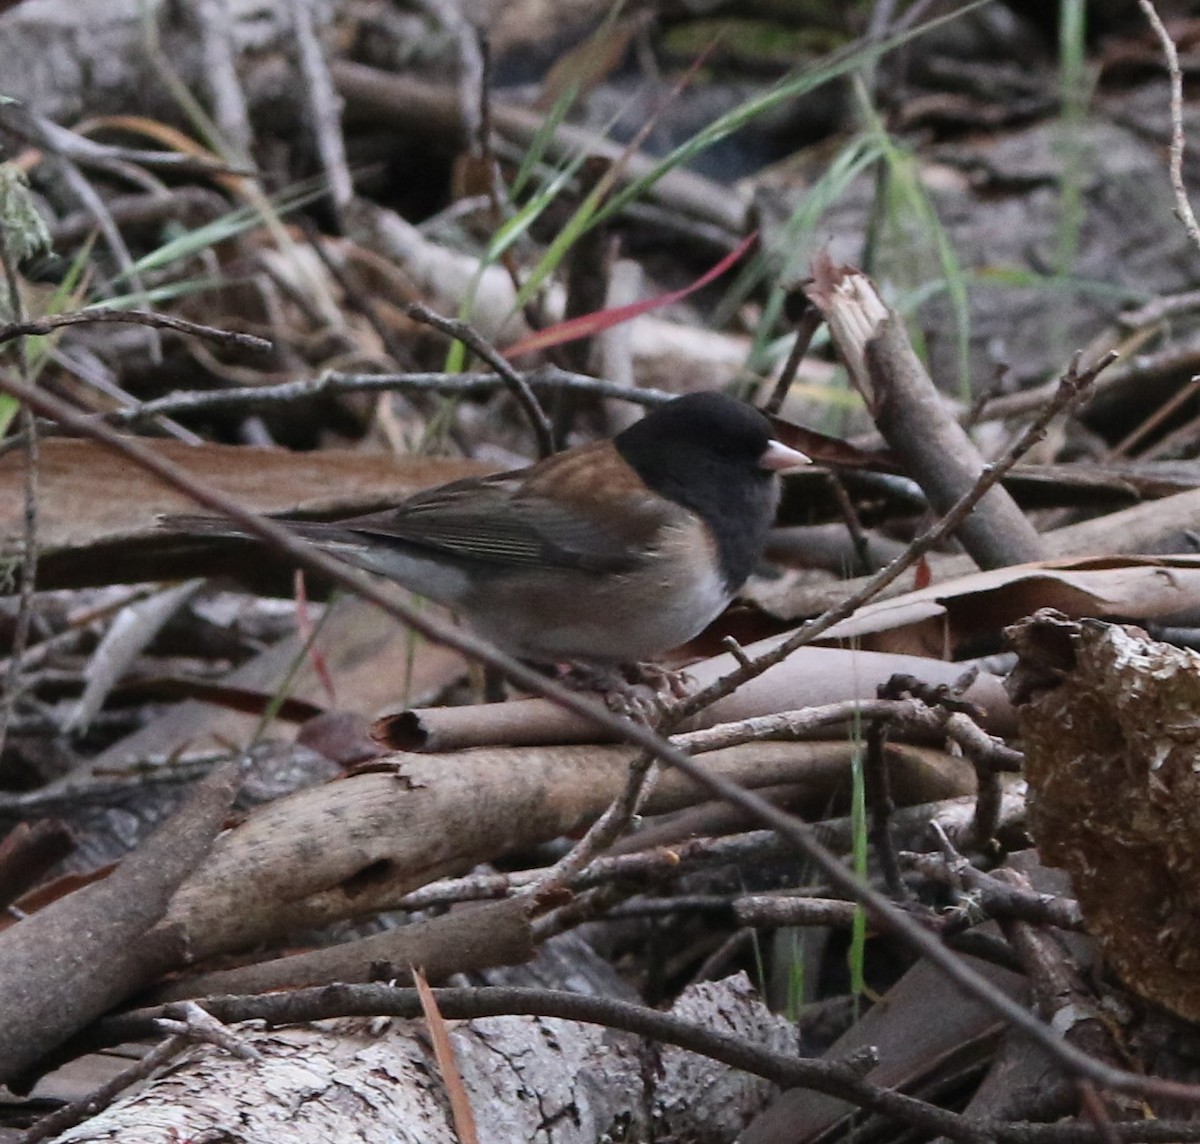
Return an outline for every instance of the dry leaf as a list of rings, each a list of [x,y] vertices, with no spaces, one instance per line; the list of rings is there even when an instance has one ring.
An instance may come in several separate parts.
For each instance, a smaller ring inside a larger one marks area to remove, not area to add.
[[[190,499],[153,481],[143,469],[87,440],[51,439],[40,443],[37,530],[39,546],[38,587],[45,589],[209,574],[207,549],[195,545],[176,547],[158,526],[159,515],[195,510]],[[336,516],[379,510],[424,488],[487,471],[489,467],[463,459],[394,456],[337,450],[300,454],[275,449],[217,445],[191,446],[171,441],[142,441],[143,445],[187,470],[196,481],[232,497],[247,508],[266,513],[292,512]],[[0,457],[0,561],[18,555],[24,532],[24,456],[17,450]]]
[[[823,642],[852,641],[855,648],[953,659],[965,647],[995,638],[1009,625],[1041,608],[1054,608],[1071,617],[1159,619],[1200,604],[1200,556],[1127,557],[1084,558],[1030,563],[962,577],[864,607],[821,637]]]
[[[478,1144],[474,1113],[457,1062],[447,1025],[438,1008],[436,999],[422,971],[418,968],[413,968],[413,978],[429,1030],[435,1055],[449,1099],[455,1131],[462,1144]]]

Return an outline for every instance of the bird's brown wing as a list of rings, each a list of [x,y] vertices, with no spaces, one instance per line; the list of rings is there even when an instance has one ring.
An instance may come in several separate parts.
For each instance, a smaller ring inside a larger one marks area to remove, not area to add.
[[[462,559],[512,567],[568,567],[597,572],[620,572],[637,567],[645,558],[647,546],[671,514],[660,505],[639,501],[627,489],[615,501],[611,494],[594,501],[544,495],[552,488],[571,488],[573,474],[563,471],[558,482],[552,465],[454,482],[415,496],[398,508],[340,523],[342,527],[377,540],[419,546]]]

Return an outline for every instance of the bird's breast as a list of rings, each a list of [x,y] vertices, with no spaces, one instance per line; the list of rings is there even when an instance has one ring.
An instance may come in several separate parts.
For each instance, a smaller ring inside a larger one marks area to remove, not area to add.
[[[623,663],[650,660],[694,637],[724,610],[730,599],[708,532],[696,521],[663,527],[652,551],[633,569],[617,573],[531,569],[504,575],[481,585],[464,611],[478,632],[520,657],[546,662],[574,660],[596,663]]]

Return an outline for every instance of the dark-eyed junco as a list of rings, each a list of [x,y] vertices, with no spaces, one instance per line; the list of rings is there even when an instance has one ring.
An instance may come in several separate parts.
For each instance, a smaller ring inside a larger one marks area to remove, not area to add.
[[[515,656],[543,663],[626,664],[650,659],[698,635],[727,605],[760,560],[779,497],[778,473],[808,462],[807,456],[773,439],[768,419],[750,406],[716,392],[683,396],[655,409],[613,439],[570,449],[521,470],[455,481],[419,494],[390,510],[337,522],[285,522],[296,534],[355,565],[391,579],[462,614],[478,632]],[[169,517],[165,525],[210,535],[238,535],[223,519],[207,517]]]

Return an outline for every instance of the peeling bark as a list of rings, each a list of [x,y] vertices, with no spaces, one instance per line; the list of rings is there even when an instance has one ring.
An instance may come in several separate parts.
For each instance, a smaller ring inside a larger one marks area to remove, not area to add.
[[[206,1046],[193,1050],[162,1076],[79,1127],[57,1137],[60,1144],[120,1140],[126,1144],[164,1144],[218,1130],[238,1143],[354,1141],[377,1144],[457,1144],[441,1083],[422,1022],[355,1019],[269,1032],[244,1031],[245,1040],[264,1055],[259,1063],[235,1059]],[[775,1090],[769,1083],[669,1046],[658,1050],[653,1068],[646,1069],[639,1037],[553,1018],[497,1017],[464,1022],[452,1028],[451,1038],[483,1144],[592,1144],[601,1139],[678,1138],[697,1144],[730,1142]],[[785,1052],[796,1047],[796,1029],[761,1006],[744,976],[689,989],[673,1009],[674,1014]]]

